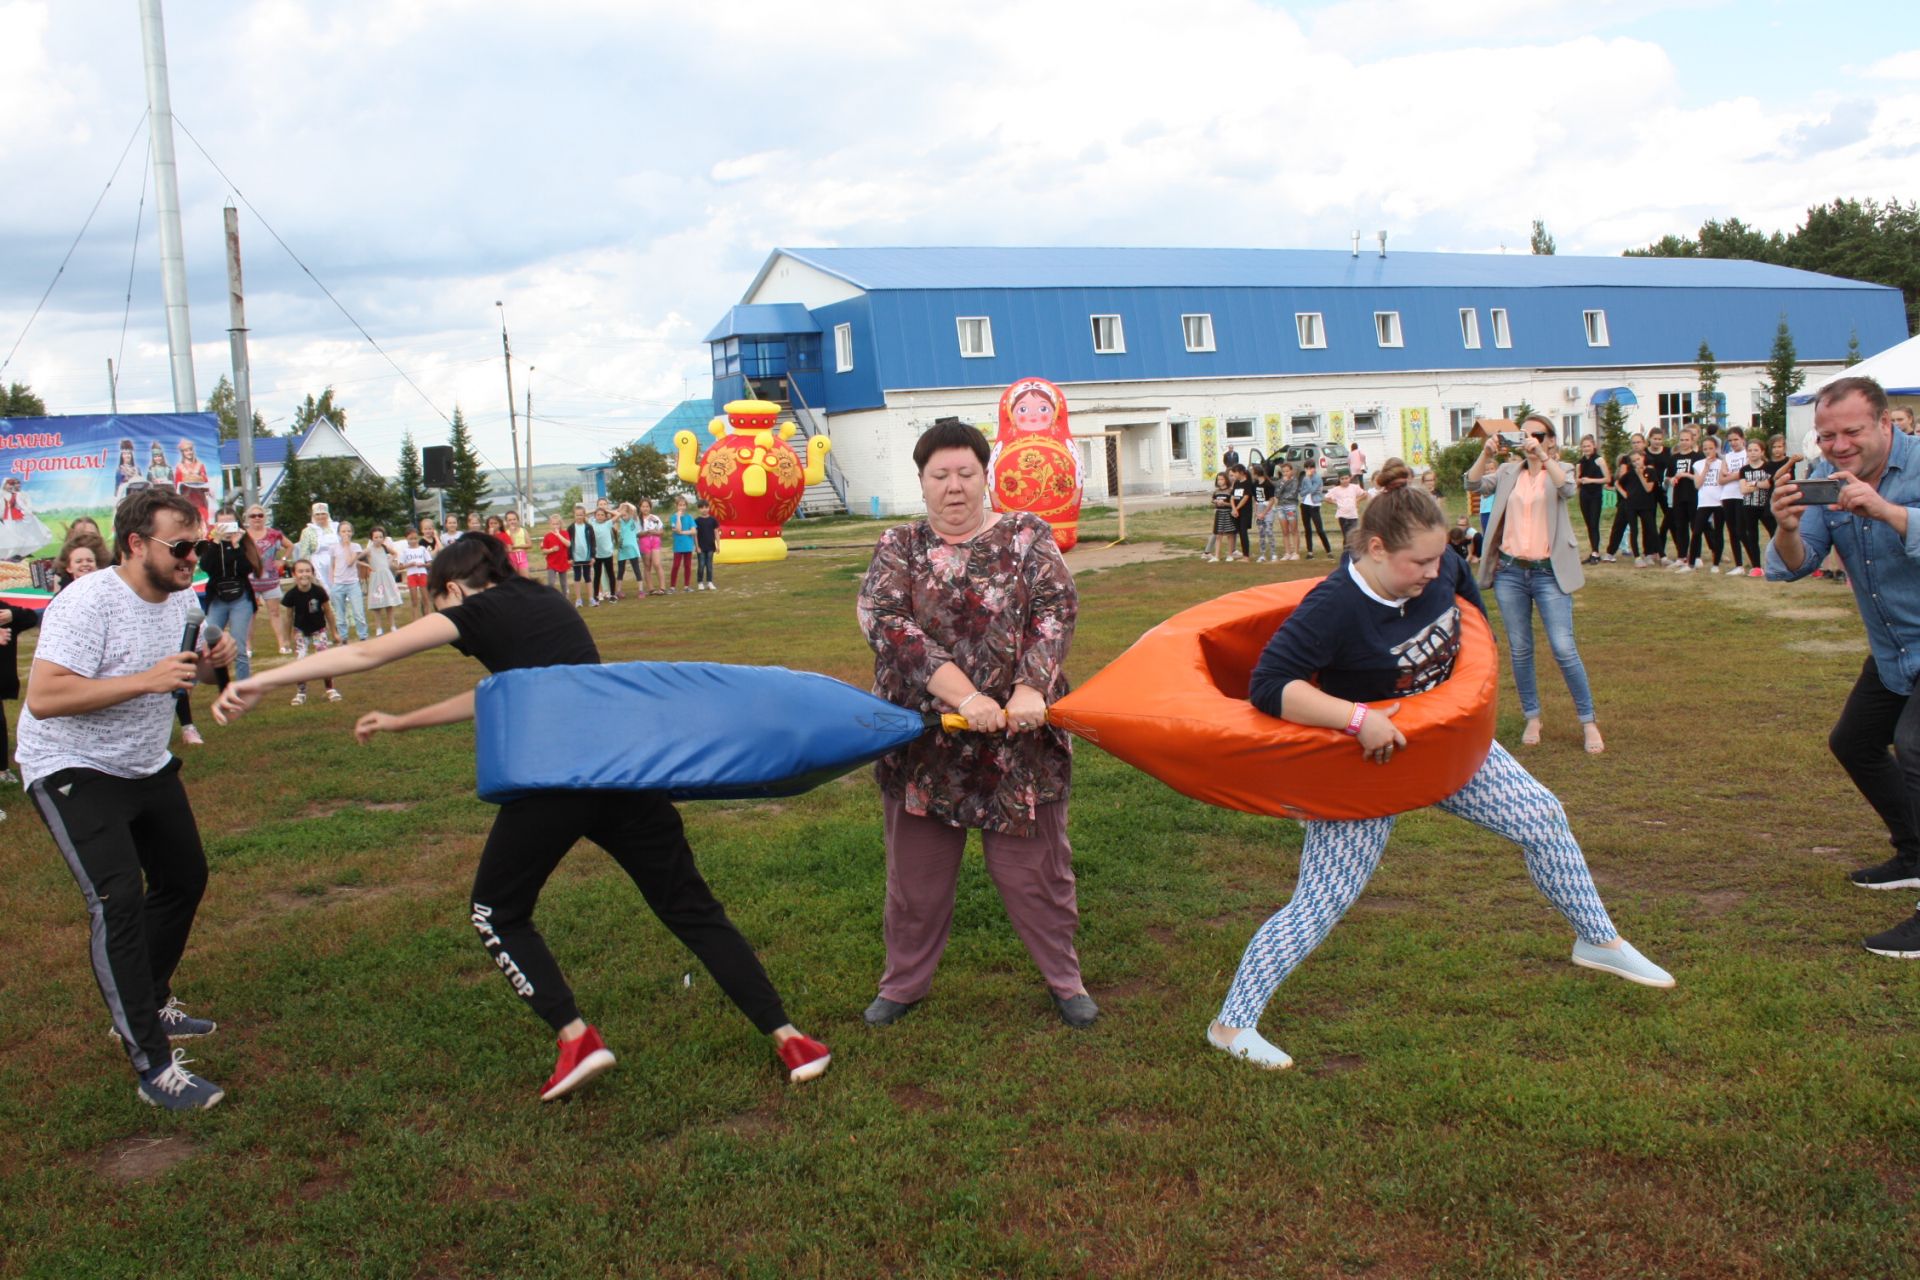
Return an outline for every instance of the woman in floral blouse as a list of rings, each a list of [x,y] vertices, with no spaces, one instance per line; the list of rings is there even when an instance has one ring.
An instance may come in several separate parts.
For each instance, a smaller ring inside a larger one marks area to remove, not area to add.
[[[890,1025],[926,995],[948,936],[967,829],[982,830],[985,860],[1016,931],[1040,970],[1063,1020],[1075,1028],[1090,1026],[1099,1012],[1084,988],[1073,943],[1078,910],[1066,830],[1071,761],[1069,737],[1046,723],[1047,705],[1067,692],[1064,663],[1078,609],[1072,578],[1045,522],[1027,513],[993,514],[984,504],[989,445],[978,428],[945,419],[920,436],[914,451],[928,513],[926,520],[892,528],[880,539],[858,601],[858,621],[875,654],[875,693],[897,704],[919,710],[957,711],[966,717],[971,732],[927,735],[882,759],[876,769],[884,804],[887,862],[884,930],[887,958],[877,997],[863,1015],[870,1026]]]

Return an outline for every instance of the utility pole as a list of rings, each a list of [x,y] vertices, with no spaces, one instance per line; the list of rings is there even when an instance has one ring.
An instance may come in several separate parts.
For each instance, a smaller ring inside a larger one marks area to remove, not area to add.
[[[531,411],[531,376],[536,367],[529,364],[525,394],[526,405],[524,419],[527,423],[526,476],[525,491],[530,509],[521,512],[523,525],[530,520],[533,476],[533,419]]]
[[[173,127],[160,0],[139,0],[147,97],[151,123],[151,150],[155,184],[163,289],[175,411],[188,414],[199,409],[193,371],[179,194],[174,150]]]
[[[107,358],[107,368],[109,380],[111,411],[114,415],[118,415],[117,396],[117,384],[113,358]]]
[[[521,493],[521,479],[516,412],[511,379],[511,353],[503,301],[496,300],[496,307],[500,310],[503,348],[503,360],[505,365],[507,398],[509,411],[513,469],[513,483],[515,494],[515,509],[520,513],[523,524],[526,519],[525,505]]]
[[[237,438],[243,500],[249,507],[258,500],[254,453],[253,413],[250,392],[250,367],[244,306],[237,210],[230,202],[224,209],[229,295],[230,325],[229,331],[237,421]]]

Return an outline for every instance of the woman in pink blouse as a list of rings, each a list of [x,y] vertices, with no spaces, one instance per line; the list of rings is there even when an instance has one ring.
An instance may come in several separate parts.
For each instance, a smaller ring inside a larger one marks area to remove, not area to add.
[[[883,1027],[899,1019],[926,995],[948,938],[966,832],[981,829],[985,861],[1013,925],[1040,970],[1063,1022],[1080,1029],[1099,1014],[1082,981],[1074,944],[1078,909],[1066,826],[1071,769],[1070,738],[1046,723],[1047,706],[1069,690],[1063,667],[1078,608],[1072,577],[1046,523],[1028,513],[994,514],[984,503],[989,444],[978,428],[945,418],[922,435],[913,451],[927,509],[927,519],[891,529],[880,539],[858,600],[858,621],[875,654],[875,693],[899,706],[964,714],[970,732],[927,735],[880,760],[876,773],[883,795],[887,865],[884,930],[887,958],[877,997],[864,1014],[867,1024]]]

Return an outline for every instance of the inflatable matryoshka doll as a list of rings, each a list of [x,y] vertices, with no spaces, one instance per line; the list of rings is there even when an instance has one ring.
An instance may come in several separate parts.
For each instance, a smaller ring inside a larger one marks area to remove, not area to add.
[[[1071,549],[1077,541],[1077,523],[1082,500],[1082,479],[1069,431],[1067,407],[1060,389],[1044,379],[1024,378],[1013,383],[1000,400],[998,429],[989,465],[991,503],[1000,512],[1027,511],[1047,521],[1062,552]]]

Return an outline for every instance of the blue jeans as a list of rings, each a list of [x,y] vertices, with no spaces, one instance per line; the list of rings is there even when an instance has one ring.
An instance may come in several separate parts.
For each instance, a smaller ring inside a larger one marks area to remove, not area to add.
[[[244,593],[238,600],[224,601],[212,598],[210,590],[205,611],[207,624],[219,627],[233,637],[238,649],[235,660],[235,668],[238,678],[243,680],[250,677],[250,660],[248,654],[250,632],[256,611],[253,596]]]
[[[348,643],[350,627],[357,628],[359,641],[366,641],[369,637],[365,610],[362,583],[356,578],[350,581],[331,584],[329,588],[341,643]]]
[[[1509,644],[1511,665],[1523,713],[1529,720],[1540,716],[1540,704],[1535,675],[1532,612],[1537,605],[1546,632],[1548,644],[1568,686],[1580,723],[1585,724],[1596,720],[1589,680],[1575,643],[1572,599],[1560,589],[1551,567],[1527,569],[1502,562],[1493,582]]]

